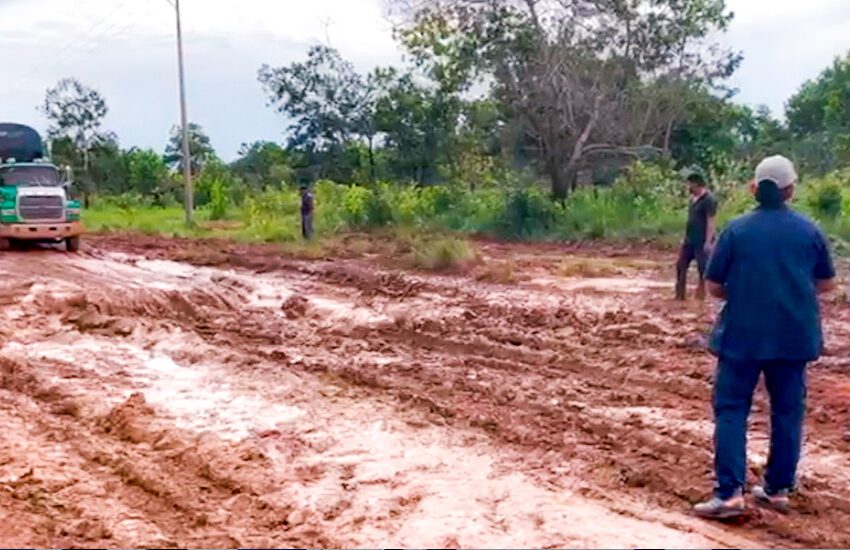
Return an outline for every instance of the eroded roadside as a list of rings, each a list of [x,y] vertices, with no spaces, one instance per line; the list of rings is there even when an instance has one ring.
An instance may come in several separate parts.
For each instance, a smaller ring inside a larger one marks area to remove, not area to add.
[[[666,274],[650,263],[624,262],[608,277],[567,277],[545,255],[527,260],[520,283],[490,284],[469,276],[435,277],[379,269],[362,260],[297,262],[259,253],[245,257],[217,248],[186,250],[172,242],[101,242],[81,257],[41,251],[0,256],[3,348],[0,430],[8,434],[0,448],[0,525],[24,522],[30,531],[0,533],[7,544],[86,546],[353,546],[508,547],[604,546],[741,547],[773,545],[848,546],[846,478],[847,446],[837,438],[847,406],[846,364],[836,355],[817,367],[812,387],[813,412],[801,514],[785,518],[757,514],[741,527],[712,526],[681,513],[710,487],[708,392],[712,361],[694,344],[705,324],[705,312],[668,304]],[[764,442],[754,441],[754,470]]]

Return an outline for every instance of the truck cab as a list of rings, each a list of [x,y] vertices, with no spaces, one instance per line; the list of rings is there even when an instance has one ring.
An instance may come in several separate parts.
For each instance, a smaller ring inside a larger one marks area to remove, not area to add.
[[[57,167],[41,158],[41,141],[36,131],[22,125],[0,124],[0,158],[5,154],[23,154],[25,160],[21,162],[11,155],[0,159],[0,239],[5,239],[11,246],[21,241],[64,242],[69,252],[78,252],[80,244],[80,236],[83,232],[80,203],[69,196],[71,181]],[[37,137],[38,147],[34,145]]]

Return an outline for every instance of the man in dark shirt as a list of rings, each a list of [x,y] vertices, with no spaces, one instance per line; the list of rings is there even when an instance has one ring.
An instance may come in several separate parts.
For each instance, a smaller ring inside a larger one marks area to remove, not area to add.
[[[818,296],[832,287],[835,272],[826,239],[816,225],[788,207],[786,203],[792,197],[797,177],[792,163],[783,156],[766,158],[758,167],[753,185],[758,205],[754,211],[733,221],[722,234],[713,253],[707,272],[708,289],[711,295],[727,300],[712,333],[711,350],[719,358],[714,390],[716,487],[714,498],[696,506],[694,512],[703,517],[719,519],[735,517],[745,512],[743,493],[747,472],[746,449],[747,422],[754,390],[763,372],[771,405],[771,435],[770,452],[763,483],[752,490],[756,503],[783,511],[789,507],[788,493],[795,488],[797,466],[801,453],[806,391],[806,365],[821,354],[823,343]]]
[[[707,188],[704,177],[699,173],[694,172],[688,176],[687,181],[690,188],[691,197],[685,237],[681,247],[677,267],[676,298],[680,300],[685,300],[687,273],[691,263],[696,259],[699,273],[699,284],[696,295],[700,298],[704,298],[704,274],[715,235],[715,223],[714,219],[717,209],[717,203]]]
[[[301,211],[302,235],[305,240],[309,240],[312,239],[313,233],[313,213],[314,209],[312,192],[311,193],[307,184],[302,184],[301,189]]]

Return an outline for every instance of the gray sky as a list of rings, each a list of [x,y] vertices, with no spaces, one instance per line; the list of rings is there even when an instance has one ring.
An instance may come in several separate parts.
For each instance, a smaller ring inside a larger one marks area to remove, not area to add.
[[[0,119],[31,124],[43,130],[47,124],[35,110],[48,87],[64,76],[75,76],[104,93],[110,109],[105,126],[118,134],[124,147],[135,145],[162,150],[171,126],[178,120],[173,10],[166,0],[0,0],[0,43],[4,76],[0,91]],[[282,141],[285,121],[266,105],[266,98],[255,76],[261,64],[282,65],[303,58],[309,45],[329,42],[364,71],[378,64],[400,63],[401,53],[391,38],[390,25],[383,17],[377,0],[181,0],[183,7],[190,119],[206,128],[222,158],[233,159],[241,143],[262,139]],[[850,3],[846,0],[726,0],[737,16],[724,42],[744,52],[745,61],[731,83],[740,89],[739,102],[767,105],[780,115],[785,101],[807,79],[817,76],[836,56],[850,50]]]

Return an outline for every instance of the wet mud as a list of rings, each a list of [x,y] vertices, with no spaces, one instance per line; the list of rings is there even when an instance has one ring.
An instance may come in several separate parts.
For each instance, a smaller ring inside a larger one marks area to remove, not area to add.
[[[647,248],[480,245],[482,262],[464,274],[438,275],[393,269],[372,256],[345,255],[315,261],[286,257],[273,247],[128,236],[94,238],[80,256],[49,250],[0,254],[0,542],[2,546],[123,547],[313,547],[317,546],[498,547],[850,547],[850,443],[841,438],[850,420],[850,309],[839,294],[825,299],[829,350],[810,370],[806,447],[794,513],[785,516],[755,509],[737,525],[707,524],[688,515],[689,506],[710,494],[712,481],[710,393],[714,362],[703,346],[715,311],[713,303],[672,302],[672,255]],[[754,405],[750,443],[750,482],[757,481],[766,457],[769,409],[762,388]],[[511,277],[492,277],[491,266],[510,264]]]

